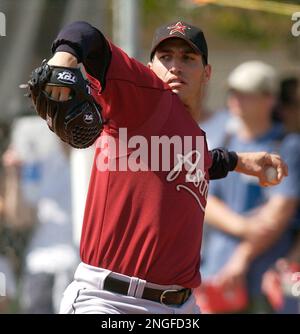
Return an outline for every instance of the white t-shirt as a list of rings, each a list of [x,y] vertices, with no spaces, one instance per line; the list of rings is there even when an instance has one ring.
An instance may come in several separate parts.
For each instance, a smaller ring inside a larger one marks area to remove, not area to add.
[[[8,259],[1,255],[0,256],[0,298],[5,297],[14,298],[16,294],[16,281],[14,273],[12,269],[12,267],[8,260]]]

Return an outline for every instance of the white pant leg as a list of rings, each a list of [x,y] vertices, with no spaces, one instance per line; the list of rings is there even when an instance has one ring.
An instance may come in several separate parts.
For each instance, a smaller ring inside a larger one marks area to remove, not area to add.
[[[195,314],[199,314],[199,309],[196,304],[195,299],[192,295],[185,304],[179,307],[172,307],[156,302],[127,295],[123,295],[103,290],[103,285],[105,278],[112,272],[108,270],[94,267],[81,263],[76,271],[74,280],[65,291],[61,305],[60,313],[69,314],[77,314],[89,313],[96,314]],[[141,281],[141,285],[144,287],[146,281]],[[137,286],[135,290],[140,292]],[[167,288],[175,288],[171,286]]]
[[[60,314],[137,314],[173,314],[175,313],[173,308],[162,304],[143,299],[118,294],[107,291],[88,288],[82,282],[73,281],[66,290],[63,296],[60,309]]]
[[[194,295],[194,292],[192,292],[192,294],[189,298],[182,306],[175,308],[174,307],[175,313],[176,314],[199,314],[202,312],[196,302],[196,299]]]

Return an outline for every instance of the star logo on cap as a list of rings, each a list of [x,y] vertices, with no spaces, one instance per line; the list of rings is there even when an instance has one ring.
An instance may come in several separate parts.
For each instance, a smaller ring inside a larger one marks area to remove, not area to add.
[[[191,29],[191,28],[187,26],[182,24],[181,22],[177,22],[174,26],[167,27],[168,30],[171,30],[169,34],[171,35],[175,33],[176,32],[178,32],[182,34],[183,35],[185,35],[185,30],[187,29]]]

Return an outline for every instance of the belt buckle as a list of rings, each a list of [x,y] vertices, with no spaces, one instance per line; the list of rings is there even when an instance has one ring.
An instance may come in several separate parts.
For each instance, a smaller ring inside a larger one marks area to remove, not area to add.
[[[160,298],[160,303],[164,305],[168,306],[168,305],[164,303],[164,299],[166,298],[165,294],[169,292],[176,292],[180,291],[178,290],[166,289],[168,290],[164,290],[161,295]]]

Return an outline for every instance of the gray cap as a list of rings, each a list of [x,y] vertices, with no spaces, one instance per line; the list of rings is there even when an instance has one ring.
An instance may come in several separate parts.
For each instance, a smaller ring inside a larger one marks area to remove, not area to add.
[[[276,94],[278,90],[278,81],[277,74],[274,68],[267,64],[260,61],[247,61],[249,62],[242,63],[231,72],[228,78],[228,84],[229,88],[239,91],[247,93],[267,93]]]

